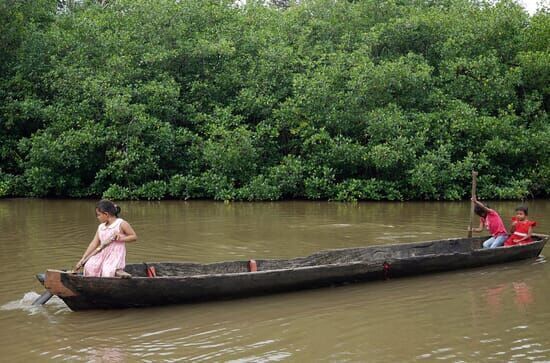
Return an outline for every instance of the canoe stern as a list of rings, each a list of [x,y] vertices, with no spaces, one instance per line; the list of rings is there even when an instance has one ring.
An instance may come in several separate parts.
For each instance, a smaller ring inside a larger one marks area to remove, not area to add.
[[[62,271],[56,270],[47,270],[45,274],[44,287],[49,290],[52,294],[56,295],[61,298],[72,297],[77,296],[78,294],[65,285],[63,281],[63,275],[66,275],[66,273]]]

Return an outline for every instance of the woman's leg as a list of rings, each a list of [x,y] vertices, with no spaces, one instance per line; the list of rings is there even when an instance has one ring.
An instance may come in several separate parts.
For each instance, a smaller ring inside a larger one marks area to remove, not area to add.
[[[492,248],[492,244],[494,243],[495,237],[492,237],[487,240],[483,242],[483,247],[486,248]]]
[[[86,263],[83,269],[84,276],[88,276],[97,277],[101,276],[101,268],[103,261],[103,251],[101,251],[90,258]]]

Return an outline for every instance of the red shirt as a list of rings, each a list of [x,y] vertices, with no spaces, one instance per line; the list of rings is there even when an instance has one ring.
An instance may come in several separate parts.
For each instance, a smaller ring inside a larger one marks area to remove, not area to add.
[[[497,212],[491,209],[488,209],[487,215],[484,219],[482,216],[481,220],[489,231],[493,237],[503,235],[507,235],[506,229],[501,218]]]
[[[532,242],[532,237],[525,240],[518,242],[519,240],[528,235],[529,229],[536,226],[536,222],[528,220],[524,221],[518,221],[513,216],[512,221],[516,222],[515,227],[514,233],[505,241],[505,246],[512,246],[520,244],[526,244]]]

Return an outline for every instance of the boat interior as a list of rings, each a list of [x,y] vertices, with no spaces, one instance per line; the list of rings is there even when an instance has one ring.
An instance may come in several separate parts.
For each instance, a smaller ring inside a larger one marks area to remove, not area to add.
[[[290,259],[254,259],[257,271],[263,271],[300,268],[324,265],[344,264],[358,262],[383,262],[389,259],[399,259],[413,257],[454,253],[464,253],[481,248],[482,243],[487,237],[451,239],[435,241],[374,246],[327,250],[317,252],[305,257],[301,257]],[[147,266],[153,266],[157,277],[179,276],[181,277],[198,275],[243,273],[251,271],[250,261],[231,261],[208,264],[166,262],[156,263],[128,264],[124,270],[137,277],[147,277]]]

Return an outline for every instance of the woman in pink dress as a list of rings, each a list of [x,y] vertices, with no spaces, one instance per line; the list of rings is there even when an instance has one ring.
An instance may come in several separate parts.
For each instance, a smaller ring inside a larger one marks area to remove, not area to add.
[[[75,267],[75,271],[84,266],[84,276],[109,277],[119,276],[120,277],[129,277],[130,275],[124,272],[126,251],[125,243],[130,242],[135,242],[137,239],[137,235],[129,223],[118,217],[121,208],[109,200],[102,200],[96,204],[96,217],[101,222],[93,239],[90,243],[82,258]],[[86,262],[85,259],[97,249],[101,249]]]

